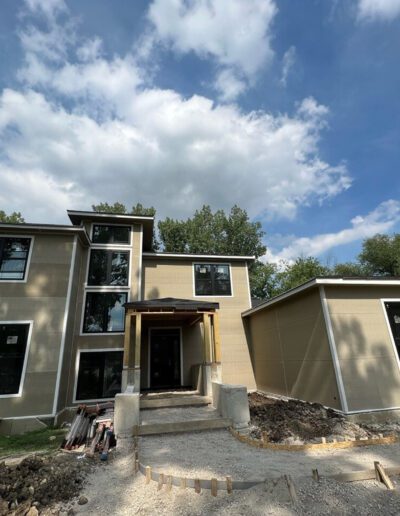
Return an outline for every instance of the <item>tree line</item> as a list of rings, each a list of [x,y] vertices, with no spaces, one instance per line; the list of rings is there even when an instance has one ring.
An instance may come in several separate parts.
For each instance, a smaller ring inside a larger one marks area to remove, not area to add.
[[[317,276],[340,276],[344,277],[365,276],[400,276],[400,234],[387,235],[379,234],[363,240],[361,251],[355,261],[331,265],[322,263],[318,258],[301,256],[293,261],[283,261],[278,264],[265,262],[262,258],[265,254],[267,249],[263,242],[266,235],[260,223],[251,221],[246,211],[235,204],[227,214],[224,210],[213,211],[207,204],[195,212],[192,217],[183,220],[167,217],[163,220],[159,220],[153,234],[153,250],[184,253],[255,256],[255,261],[249,267],[250,284],[252,297],[260,299],[270,298],[297,286]],[[91,206],[94,211],[99,212],[145,216],[156,216],[155,207],[144,207],[140,202],[130,208],[119,202],[112,204],[105,202]],[[23,223],[24,219],[19,211],[8,215],[0,209],[0,222]]]

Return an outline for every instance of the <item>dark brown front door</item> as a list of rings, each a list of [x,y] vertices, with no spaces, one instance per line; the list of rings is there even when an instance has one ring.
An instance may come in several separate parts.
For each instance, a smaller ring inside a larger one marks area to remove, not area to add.
[[[150,387],[154,389],[173,388],[181,385],[181,368],[180,345],[180,330],[173,328],[169,329],[151,329],[150,340]]]

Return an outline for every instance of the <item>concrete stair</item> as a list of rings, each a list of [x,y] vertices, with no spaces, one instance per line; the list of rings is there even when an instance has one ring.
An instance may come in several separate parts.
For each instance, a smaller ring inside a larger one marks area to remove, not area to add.
[[[190,396],[179,396],[175,397],[155,398],[151,398],[145,397],[140,400],[140,409],[143,410],[154,409],[158,409],[171,407],[200,407],[209,405],[212,401],[211,398],[203,396],[197,395]]]
[[[164,423],[160,422],[156,422],[142,423],[139,428],[139,435],[146,436],[150,435],[187,432],[211,430],[228,428],[231,424],[231,420],[223,418],[212,418],[204,419],[181,421],[169,422]]]

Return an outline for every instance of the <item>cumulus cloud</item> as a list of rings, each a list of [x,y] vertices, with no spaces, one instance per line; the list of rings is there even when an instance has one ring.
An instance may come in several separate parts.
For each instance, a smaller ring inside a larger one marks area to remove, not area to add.
[[[219,68],[214,86],[223,98],[230,99],[242,93],[245,85],[252,82],[260,70],[272,61],[273,53],[271,46],[271,25],[277,11],[274,0],[191,0],[154,0],[149,9],[148,17],[153,25],[155,39],[179,54],[194,53],[201,58],[213,59]]]
[[[336,233],[330,233],[322,234],[311,237],[293,238],[292,242],[287,245],[279,252],[275,253],[268,251],[265,260],[278,263],[283,260],[287,261],[291,261],[299,256],[318,256],[338,246],[346,244],[366,238],[370,237],[377,233],[383,233],[387,232],[395,226],[400,220],[400,202],[396,200],[388,200],[380,204],[372,211],[364,216],[358,215],[350,221],[350,227],[339,231]]]
[[[389,21],[395,18],[400,15],[400,0],[358,0],[358,18],[363,21],[367,21],[384,20]]]

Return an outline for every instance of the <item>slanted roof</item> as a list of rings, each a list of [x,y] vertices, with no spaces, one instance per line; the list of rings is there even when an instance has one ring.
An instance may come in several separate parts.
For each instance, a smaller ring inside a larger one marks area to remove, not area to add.
[[[364,277],[325,276],[316,277],[302,284],[272,298],[266,300],[257,305],[252,308],[242,312],[242,317],[246,317],[273,304],[280,302],[289,297],[294,296],[308,289],[314,288],[321,285],[350,286],[368,286],[375,285],[396,286],[400,287],[400,277],[380,277],[376,276]]]
[[[219,303],[213,302],[183,299],[180,299],[168,297],[168,298],[153,299],[141,301],[128,302],[124,304],[124,308],[140,311],[167,311],[182,312],[191,311],[189,312],[198,311],[214,311],[219,309]]]
[[[90,240],[84,228],[79,226],[75,226],[56,224],[24,223],[10,223],[0,222],[0,232],[3,234],[18,235],[23,234],[30,235],[41,234],[64,235],[68,234],[77,235],[83,245],[88,247],[90,244]]]
[[[83,224],[83,222],[88,222],[105,223],[126,225],[139,224],[143,226],[143,249],[149,251],[152,249],[153,230],[154,222],[154,217],[150,216],[142,216],[118,214],[106,213],[102,212],[86,211],[67,210],[67,213],[73,225],[78,226]]]

